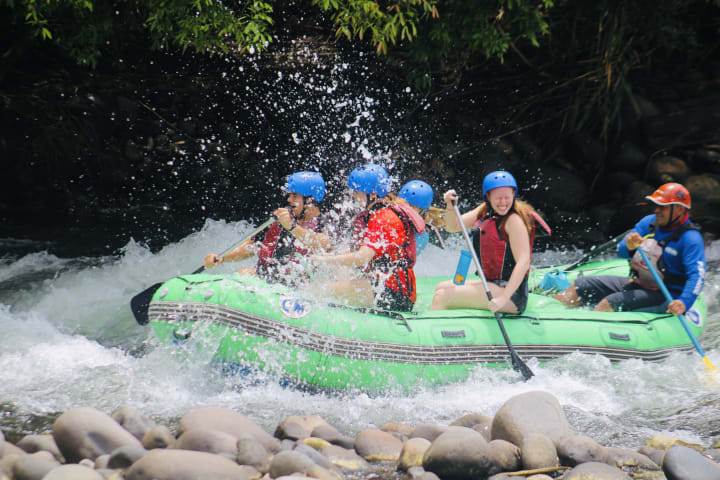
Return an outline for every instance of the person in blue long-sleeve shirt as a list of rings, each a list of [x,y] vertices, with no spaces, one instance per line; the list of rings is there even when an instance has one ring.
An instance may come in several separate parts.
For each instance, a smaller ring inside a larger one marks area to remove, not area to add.
[[[661,186],[651,195],[646,198],[655,204],[655,213],[640,220],[618,245],[618,256],[630,259],[631,278],[612,276],[586,276],[578,278],[572,285],[554,297],[569,307],[583,304],[595,304],[594,311],[646,311],[658,313],[664,311],[678,316],[690,309],[700,293],[704,284],[706,268],[703,239],[698,227],[690,222],[691,197],[686,188],[678,183],[669,183]],[[643,249],[662,277],[673,299],[669,304],[637,251],[638,246]]]

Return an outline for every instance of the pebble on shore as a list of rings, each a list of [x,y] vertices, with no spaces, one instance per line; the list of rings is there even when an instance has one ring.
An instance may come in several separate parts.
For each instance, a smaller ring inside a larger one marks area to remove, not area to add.
[[[718,444],[707,448],[663,435],[651,437],[636,450],[601,445],[591,438],[573,431],[557,399],[547,391],[532,391],[510,397],[492,418],[470,412],[448,425],[425,424],[414,427],[393,421],[377,429],[366,429],[351,436],[342,433],[319,416],[291,416],[281,421],[272,436],[246,416],[229,408],[207,407],[193,410],[180,419],[175,437],[166,426],[160,427],[132,407],[122,407],[110,416],[93,408],[81,407],[64,412],[54,422],[51,435],[28,435],[15,444],[6,440],[0,431],[0,480],[243,480],[282,479],[299,476],[325,480],[376,478],[380,472],[414,480],[450,479],[531,480],[586,480],[665,479],[720,480]]]

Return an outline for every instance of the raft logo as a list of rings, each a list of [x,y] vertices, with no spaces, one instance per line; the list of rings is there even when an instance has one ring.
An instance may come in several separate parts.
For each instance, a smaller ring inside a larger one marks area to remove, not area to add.
[[[703,318],[700,312],[693,306],[690,310],[686,311],[685,316],[692,324],[699,327],[703,327]]]
[[[290,318],[298,319],[307,316],[311,311],[311,304],[307,301],[299,298],[287,296],[283,296],[280,298],[279,305],[281,310],[284,315]]]

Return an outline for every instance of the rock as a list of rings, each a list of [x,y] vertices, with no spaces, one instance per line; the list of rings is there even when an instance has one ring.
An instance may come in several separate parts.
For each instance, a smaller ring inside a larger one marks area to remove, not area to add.
[[[563,480],[633,480],[621,470],[616,467],[602,463],[594,462],[586,462],[575,467],[563,476]]]
[[[426,452],[423,461],[423,468],[438,475],[441,479],[470,479],[485,478],[500,472],[500,468],[490,447],[482,435],[474,430],[461,427],[450,427],[448,431],[436,438]]]
[[[366,470],[371,468],[370,464],[353,450],[344,448],[337,445],[330,444],[319,449],[320,453],[326,457],[332,464],[345,470],[353,471]]]
[[[254,436],[250,434],[242,434],[237,440],[237,463],[241,465],[248,465],[253,467],[263,474],[269,471],[271,456],[262,444],[258,442]]]
[[[612,170],[617,170],[619,169],[633,171],[642,170],[647,162],[648,156],[642,149],[632,142],[625,142],[620,145],[616,153],[610,159],[609,164],[612,168]]]
[[[711,460],[716,463],[720,463],[720,449],[716,448],[706,449],[702,454]]]
[[[95,462],[94,468],[97,469],[107,469],[110,457],[110,455],[108,454],[98,456],[95,460],[94,464]]]
[[[58,447],[68,462],[76,463],[84,458],[94,459],[100,455],[109,453],[121,446],[136,446],[141,447],[140,441],[107,415],[93,408],[85,407],[78,407],[65,412],[56,419],[53,425],[53,436]]]
[[[411,467],[418,466],[422,466],[425,453],[432,443],[424,438],[418,437],[416,438],[411,438],[403,444],[398,463],[398,470],[408,471]]]
[[[486,425],[489,427],[492,421],[492,418],[482,414],[478,413],[471,413],[463,416],[450,423],[450,426],[459,426],[463,427],[472,428],[477,425]]]
[[[409,477],[410,475],[411,480],[440,480],[438,476],[431,472],[427,472],[421,467],[411,467],[408,471]]]
[[[676,445],[671,447],[664,453],[662,469],[668,480],[720,480],[720,465],[705,457],[695,450],[681,445]]]
[[[547,475],[543,474],[538,474],[534,475],[528,476],[526,480],[553,480],[553,478]]]
[[[309,415],[305,416],[291,416],[284,419],[279,423],[275,431],[274,436],[279,439],[301,440],[310,437],[314,429],[320,426],[333,428],[323,419],[316,415]]]
[[[274,453],[279,451],[280,445],[279,441],[266,432],[259,426],[249,418],[233,410],[221,407],[203,407],[188,412],[180,421],[180,433],[197,428],[220,431],[232,435],[237,439],[242,433],[251,433],[269,452]]]
[[[643,445],[638,449],[638,453],[646,456],[652,461],[660,467],[662,466],[662,458],[665,452],[662,450],[645,445]]]
[[[234,462],[224,457],[204,452],[181,450],[155,449],[132,465],[126,474],[126,480],[197,480],[201,479],[224,480],[256,480],[260,475],[258,471],[251,467],[238,465]]]
[[[154,427],[156,426],[155,422],[143,415],[136,409],[134,407],[126,406],[122,406],[110,415],[115,421],[132,434],[139,440],[142,440],[146,433]]]
[[[492,440],[489,444],[490,450],[495,458],[495,461],[502,471],[510,472],[519,470],[521,466],[520,455],[520,449],[515,445],[504,440]]]
[[[439,436],[447,431],[449,427],[441,425],[435,424],[424,424],[417,427],[413,430],[409,436],[409,438],[424,438],[432,442]]]
[[[579,213],[585,208],[589,194],[588,188],[583,180],[578,175],[563,169],[547,166],[537,173],[534,180],[540,187],[537,192],[528,195],[528,199],[535,207],[549,212],[557,210]]]
[[[350,449],[354,449],[354,438],[343,435],[330,425],[320,425],[315,427],[311,433],[311,437],[319,438],[327,441],[333,444],[338,445],[344,448]]]
[[[609,188],[614,191],[625,192],[632,182],[637,180],[637,176],[627,171],[621,170],[615,170],[607,174],[606,178],[606,182]]]
[[[661,470],[660,466],[657,463],[647,456],[641,453],[626,449],[613,447],[606,447],[606,449],[614,459],[616,467],[631,467],[640,469],[646,471],[657,471]]]
[[[44,450],[52,453],[56,460],[62,463],[64,459],[53,437],[47,434],[45,435],[27,435],[20,440],[17,444],[17,447],[21,448],[28,453],[33,453]]]
[[[388,433],[392,434],[403,441],[408,438],[409,438],[414,429],[411,426],[401,422],[388,422],[381,427],[380,430]]]
[[[374,429],[360,431],[355,438],[355,449],[358,454],[369,461],[377,461],[388,460],[397,461],[399,457],[402,446],[402,442],[398,439],[389,433]]]
[[[677,102],[672,105],[672,112],[646,117],[640,122],[645,136],[645,141],[652,150],[687,145],[696,145],[717,142],[717,126],[720,122],[720,99],[704,96],[703,97]]]
[[[696,444],[690,444],[682,441],[673,437],[665,435],[655,435],[645,442],[645,445],[654,448],[665,451],[671,447],[675,445],[680,445],[691,448],[698,452],[704,451],[705,449],[702,445]]]
[[[45,475],[41,480],[103,480],[106,478],[98,472],[94,470],[80,465],[72,464],[68,464],[55,468]]]
[[[334,470],[335,468],[334,464],[322,454],[313,448],[307,445],[299,444],[295,447],[294,451],[301,453],[306,456],[316,464],[326,469],[330,470]]]
[[[718,209],[720,209],[720,181],[713,177],[706,175],[691,175],[685,180],[684,184],[690,193],[692,202],[692,207],[691,216],[717,216]]]
[[[648,166],[647,173],[649,179],[653,184],[658,185],[671,182],[683,183],[690,172],[688,165],[683,159],[670,155],[653,157]]]
[[[137,461],[147,455],[149,451],[141,447],[135,446],[123,446],[113,451],[108,458],[107,467],[111,469],[126,469],[128,468]]]
[[[498,411],[493,420],[491,428],[491,438],[505,440],[516,445],[521,445],[524,436],[533,433],[543,434],[554,441],[559,438],[572,433],[568,422],[557,399],[549,393],[542,391],[532,391],[511,397]]]
[[[641,180],[635,180],[630,183],[625,191],[625,194],[623,198],[623,203],[631,205],[636,204],[649,205],[652,210],[652,206],[645,197],[650,195],[656,190],[656,186],[651,185]]]
[[[525,436],[520,446],[522,468],[528,470],[554,467],[559,465],[559,460],[554,442],[548,437],[542,434],[536,433],[532,433]]]
[[[221,455],[234,460],[237,456],[237,438],[231,434],[221,431],[196,428],[184,432],[176,441],[171,448],[176,449],[198,451]]]
[[[295,473],[300,473],[304,475],[323,480],[341,480],[342,476],[335,472],[330,471],[319,466],[302,453],[295,451],[282,451],[274,456],[270,465],[269,475],[274,478]]]
[[[14,480],[41,480],[47,473],[61,465],[49,452],[42,451],[36,453],[30,454],[17,458],[12,466],[11,477]]]
[[[5,438],[3,433],[1,429],[0,432],[0,459],[2,459],[4,452]]]
[[[574,466],[589,462],[604,463],[608,465],[615,466],[615,461],[611,454],[602,446],[589,437],[582,435],[567,435],[555,441],[558,455],[563,465]]]
[[[166,448],[174,443],[175,439],[168,427],[164,426],[155,426],[145,433],[142,439],[142,446],[149,450],[157,448]]]

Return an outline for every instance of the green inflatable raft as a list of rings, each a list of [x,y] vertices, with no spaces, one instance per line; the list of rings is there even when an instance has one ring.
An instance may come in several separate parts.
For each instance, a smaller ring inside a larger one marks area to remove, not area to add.
[[[332,389],[358,389],[367,391],[435,385],[461,381],[467,378],[479,364],[504,367],[509,365],[509,353],[496,320],[490,312],[475,310],[430,311],[429,306],[436,284],[448,277],[422,278],[418,279],[418,301],[413,312],[409,313],[347,307],[311,297],[291,288],[268,284],[256,278],[234,274],[216,275],[202,273],[176,277],[162,284],[155,292],[149,305],[148,317],[156,335],[161,341],[181,343],[193,342],[213,350],[218,361],[248,370],[268,372],[294,384]],[[575,352],[603,355],[614,361],[635,358],[652,361],[660,360],[675,352],[692,352],[693,346],[679,319],[671,315],[634,312],[603,313],[585,309],[567,309],[550,296],[531,293],[527,310],[521,315],[503,315],[503,322],[510,340],[523,360],[545,362]],[[588,263],[567,274],[571,281],[581,272],[585,275],[628,275],[628,261],[619,259]],[[706,306],[701,296],[686,316],[693,333],[700,338],[705,325]],[[547,269],[532,269],[530,287],[538,285]]]

